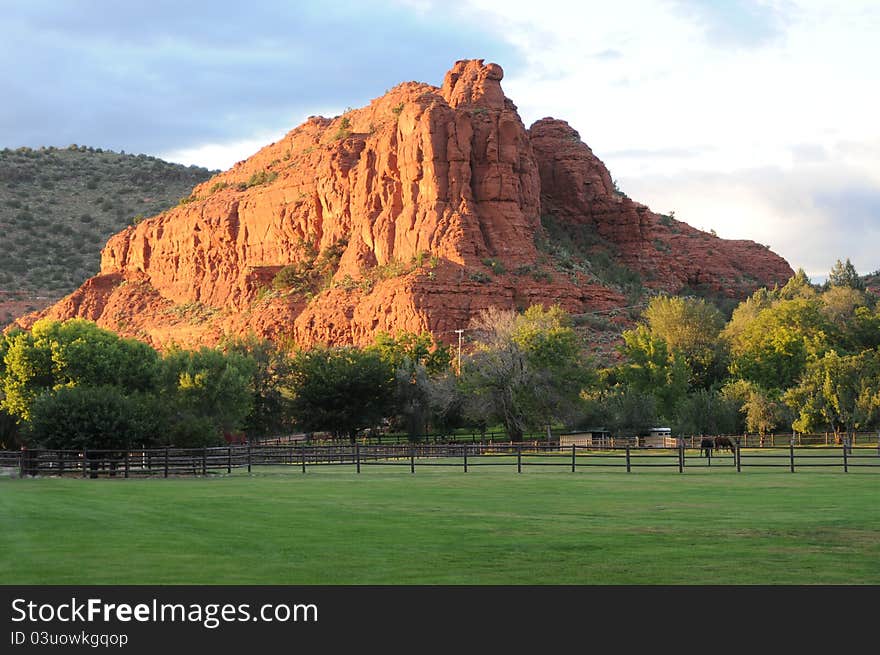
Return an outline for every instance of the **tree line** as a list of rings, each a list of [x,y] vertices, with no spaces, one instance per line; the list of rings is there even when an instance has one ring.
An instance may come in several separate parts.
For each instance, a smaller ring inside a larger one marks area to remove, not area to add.
[[[30,331],[11,331],[0,340],[0,446],[8,448],[23,444],[56,448],[112,448],[173,445],[187,447],[221,444],[226,434],[243,432],[251,438],[297,430],[331,432],[336,438],[353,440],[366,430],[383,429],[404,432],[414,440],[427,433],[465,428],[482,431],[500,425],[514,442],[533,430],[605,428],[619,434],[636,434],[663,424],[682,434],[765,433],[774,430],[851,432],[876,426],[880,409],[880,315],[877,303],[848,261],[835,266],[825,286],[815,286],[801,270],[781,288],[758,290],[725,318],[715,306],[699,298],[658,295],[649,302],[638,325],[623,332],[616,363],[599,367],[587,354],[587,342],[561,307],[533,306],[521,313],[492,308],[479,314],[468,327],[468,345],[461,358],[428,333],[379,333],[372,345],[291,349],[251,337],[224,340],[216,347],[189,351],[173,346],[160,354],[144,343],[120,337],[85,320],[38,321]]]
[[[713,306],[697,298],[656,297],[649,304],[638,327],[623,333],[622,363],[601,372],[602,384],[585,394],[591,407],[584,417],[587,422],[606,422],[614,428],[640,429],[661,422],[682,434],[767,433],[777,430],[805,432],[830,431],[838,435],[877,427],[880,407],[880,315],[875,297],[868,291],[849,260],[837,263],[823,286],[813,285],[801,269],[782,288],[760,289],[734,309],[729,321]]]

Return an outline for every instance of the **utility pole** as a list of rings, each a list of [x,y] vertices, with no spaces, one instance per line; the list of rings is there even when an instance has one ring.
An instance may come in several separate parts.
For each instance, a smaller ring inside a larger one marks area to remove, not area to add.
[[[453,330],[458,334],[458,346],[457,369],[457,374],[460,378],[461,370],[461,355],[462,341],[463,329],[457,329]]]

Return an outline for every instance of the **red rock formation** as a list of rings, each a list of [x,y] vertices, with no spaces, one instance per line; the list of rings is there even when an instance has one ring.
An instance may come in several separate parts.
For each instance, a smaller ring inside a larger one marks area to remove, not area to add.
[[[298,344],[371,342],[376,330],[431,330],[446,340],[478,310],[494,305],[523,308],[530,304],[558,302],[574,313],[626,305],[623,293],[587,270],[590,253],[605,252],[640,273],[651,287],[673,291],[698,284],[739,298],[761,285],[784,282],[792,273],[785,261],[755,243],[724,241],[657,214],[615,192],[608,170],[565,122],[543,118],[526,131],[512,102],[501,91],[502,68],[471,59],[457,62],[439,88],[414,82],[401,84],[369,105],[333,119],[313,117],[280,140],[195,188],[189,202],[114,235],[103,250],[100,274],[41,315],[63,318],[80,316],[159,345],[172,340],[182,344],[213,343],[228,333],[254,332],[271,338],[292,337]],[[550,216],[576,237],[579,230],[595,235],[584,266],[569,268],[535,246],[543,234],[541,215]],[[322,255],[329,262],[328,279],[309,294],[271,291],[271,280],[283,266],[319,267]],[[19,322],[29,326],[38,315],[30,315]]]

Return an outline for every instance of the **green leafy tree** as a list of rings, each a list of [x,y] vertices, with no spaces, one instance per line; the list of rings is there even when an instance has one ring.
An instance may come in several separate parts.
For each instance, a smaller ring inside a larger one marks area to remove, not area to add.
[[[165,426],[156,411],[157,405],[155,397],[145,394],[126,395],[119,387],[105,385],[99,386],[81,386],[61,387],[36,399],[33,405],[28,427],[33,443],[46,448],[65,449],[128,449],[133,447],[154,445],[157,434]]]
[[[559,307],[532,306],[521,316],[510,310],[491,308],[482,312],[470,325],[477,335],[474,350],[463,365],[463,384],[468,394],[470,416],[485,423],[502,422],[511,441],[520,441],[527,429],[550,425],[554,420],[563,420],[572,414],[579,402],[580,392],[591,379],[591,373],[580,357],[580,347],[569,316]]]
[[[449,348],[436,342],[432,335],[426,332],[419,334],[400,331],[395,338],[384,332],[378,334],[371,349],[394,370],[395,390],[394,403],[399,421],[405,425],[410,439],[414,439],[426,432],[428,419],[431,413],[431,403],[433,379],[448,371],[451,359]]]
[[[716,392],[703,389],[699,389],[689,394],[682,400],[677,408],[674,426],[675,431],[680,434],[703,435],[732,434],[740,432],[739,407],[735,401],[726,398]]]
[[[430,410],[430,421],[434,430],[442,432],[453,430],[466,425],[465,410],[467,403],[467,397],[459,378],[451,370],[439,375],[433,376],[428,387],[428,402]]]
[[[46,319],[35,322],[30,332],[18,332],[7,337],[4,359],[2,407],[21,420],[29,420],[31,404],[43,393],[65,386],[94,386],[107,385],[119,387],[124,393],[152,390],[156,387],[159,369],[157,352],[144,343],[129,339],[124,339],[85,320],[77,319],[61,322]]]
[[[858,274],[855,268],[848,257],[845,263],[838,259],[829,274],[828,283],[829,287],[847,287],[858,290],[865,290],[864,282]]]
[[[172,417],[172,430],[170,437],[175,446],[201,446],[219,443],[224,432],[236,431],[241,428],[252,407],[253,402],[252,381],[256,367],[253,359],[237,352],[224,353],[219,350],[204,348],[194,352],[171,347],[161,361],[161,396],[166,402]],[[196,439],[197,427],[205,432]]]
[[[418,365],[423,366],[429,375],[441,374],[450,368],[451,356],[449,346],[437,342],[431,333],[425,331],[420,334],[403,331],[399,331],[395,337],[381,330],[376,336],[375,343],[371,348],[377,352],[381,358],[395,368],[411,368]]]
[[[786,402],[796,414],[797,418],[793,423],[793,428],[802,431],[812,431],[828,425],[836,434],[843,432],[851,435],[855,430],[869,426],[880,410],[880,355],[875,351],[865,351],[856,355],[839,355],[834,351],[830,351],[821,359],[810,364],[798,386],[789,390],[785,397]]]
[[[795,384],[809,361],[822,356],[829,346],[829,332],[834,331],[822,311],[821,301],[817,299],[795,299],[779,301],[762,310],[746,325],[732,336],[728,332],[731,356],[730,371],[734,377],[750,381],[766,389],[787,389]]]
[[[653,334],[647,326],[641,325],[635,329],[623,332],[624,343],[620,349],[625,361],[617,370],[618,379],[630,389],[639,394],[653,396],[655,400],[655,407],[660,416],[669,420],[675,415],[675,409],[684,398],[688,389],[689,370],[683,356],[675,351],[670,351],[665,340]]]
[[[720,334],[722,339],[729,344],[738,340],[746,329],[754,322],[762,311],[772,306],[774,299],[771,293],[765,288],[759,288],[751,296],[737,306],[732,313],[732,317]]]
[[[854,353],[880,345],[880,315],[873,311],[867,294],[863,291],[847,286],[832,286],[821,295],[823,313],[834,330],[831,334],[834,346],[838,349]]]
[[[763,437],[786,423],[789,416],[784,405],[778,395],[778,391],[764,389],[756,383],[744,380],[738,380],[727,383],[721,390],[721,396],[738,408],[744,419],[746,430],[757,433]]]
[[[853,317],[846,323],[845,336],[850,350],[855,352],[880,348],[880,308],[873,310],[866,306],[862,306],[855,309]]]
[[[578,430],[585,430],[601,428],[607,428],[610,424],[612,419],[607,400],[609,394],[608,390],[599,383],[596,387],[584,390],[581,395],[581,401],[570,422],[571,429]]]
[[[18,420],[4,409],[0,408],[0,450],[13,450],[21,447],[20,428]]]
[[[657,408],[657,400],[655,395],[643,392],[631,387],[619,387],[603,398],[608,412],[608,427],[614,434],[629,435],[645,434],[653,427],[657,426],[659,419]]]
[[[817,288],[811,283],[809,278],[803,269],[799,268],[793,277],[789,279],[783,287],[774,291],[772,295],[776,300],[811,299],[817,298]]]
[[[273,342],[251,336],[229,339],[220,346],[226,354],[232,353],[250,359],[253,364],[253,372],[250,378],[251,408],[243,420],[242,427],[249,437],[254,436],[259,437],[289,431],[293,426],[291,415],[290,399],[284,394],[284,389],[288,386],[292,368],[292,362],[284,350]]]
[[[291,408],[296,422],[305,431],[328,430],[338,437],[347,435],[353,443],[358,431],[376,425],[392,411],[395,385],[393,368],[375,352],[350,347],[318,347],[293,354],[290,381]]]
[[[670,296],[657,296],[651,300],[643,315],[652,336],[662,339],[670,353],[676,353],[682,356],[689,370],[689,381],[692,387],[707,387],[723,373],[722,369],[715,364],[723,357],[718,349],[719,341],[718,336],[724,324],[723,316],[714,306],[699,298],[686,298]]]
[[[17,449],[21,445],[20,440],[19,420],[4,407],[5,394],[3,390],[6,369],[5,358],[11,339],[15,333],[20,332],[20,330],[16,330],[6,334],[0,333],[0,449],[7,450]]]

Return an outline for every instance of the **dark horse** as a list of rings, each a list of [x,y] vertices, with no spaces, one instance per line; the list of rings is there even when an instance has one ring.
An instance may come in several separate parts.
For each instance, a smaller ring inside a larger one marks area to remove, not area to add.
[[[706,457],[711,457],[712,450],[715,444],[715,440],[711,437],[703,436],[701,439],[701,456]]]
[[[714,444],[715,449],[717,452],[720,448],[723,452],[723,450],[728,449],[734,455],[736,451],[736,445],[733,439],[729,437],[725,436],[719,436],[715,437]]]

